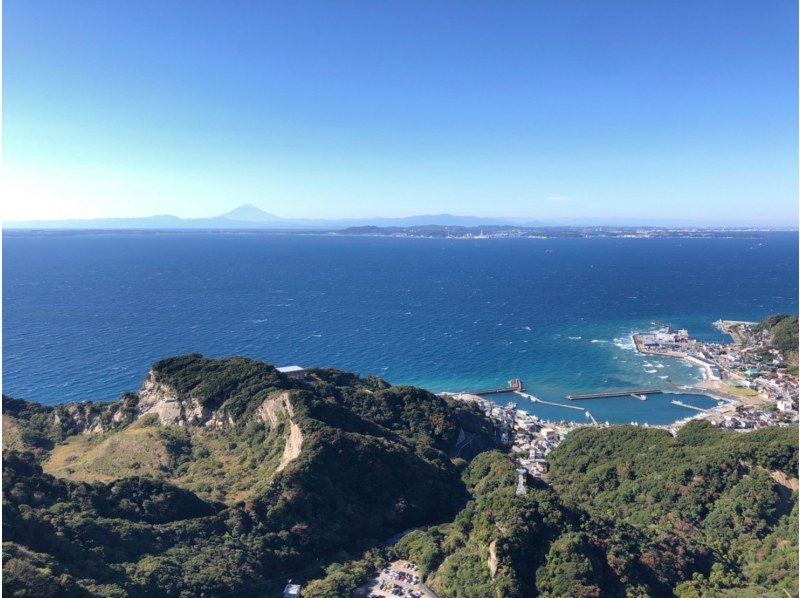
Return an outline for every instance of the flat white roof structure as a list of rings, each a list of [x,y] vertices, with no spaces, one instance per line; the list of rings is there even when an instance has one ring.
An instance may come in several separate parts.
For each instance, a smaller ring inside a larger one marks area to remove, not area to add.
[[[300,379],[305,378],[305,368],[297,365],[290,365],[276,368],[279,372],[291,378]]]
[[[280,372],[286,374],[290,373],[299,372],[305,371],[303,367],[296,365],[291,365],[285,366],[275,368]]]

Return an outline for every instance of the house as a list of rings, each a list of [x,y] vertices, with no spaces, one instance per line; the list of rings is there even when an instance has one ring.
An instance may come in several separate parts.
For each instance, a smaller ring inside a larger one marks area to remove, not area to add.
[[[547,461],[544,459],[534,459],[530,471],[532,475],[539,476],[544,474],[548,472],[549,467]]]
[[[542,426],[534,422],[527,422],[522,425],[524,429],[531,433],[538,433]]]
[[[299,598],[301,595],[301,586],[298,584],[294,584],[289,580],[283,591],[283,598]]]
[[[548,440],[556,440],[560,437],[558,433],[555,429],[547,427],[549,428],[542,428],[540,432],[543,437]]]
[[[289,365],[276,368],[279,372],[291,378],[299,379],[303,379],[305,376],[305,368],[301,367],[297,365]]]

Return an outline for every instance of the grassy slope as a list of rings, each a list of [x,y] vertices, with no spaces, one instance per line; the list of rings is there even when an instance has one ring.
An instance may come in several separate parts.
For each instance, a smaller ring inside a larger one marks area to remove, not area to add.
[[[260,426],[253,433],[264,437],[259,443],[247,443],[238,430],[226,433],[197,427],[185,428],[174,426],[143,426],[138,422],[120,430],[98,435],[83,435],[71,436],[55,446],[42,465],[46,473],[78,482],[107,482],[132,476],[145,475],[167,480],[179,487],[190,490],[207,499],[223,501],[230,504],[247,499],[262,491],[275,472],[283,452],[285,437],[285,424],[281,423],[273,429],[268,430]]]

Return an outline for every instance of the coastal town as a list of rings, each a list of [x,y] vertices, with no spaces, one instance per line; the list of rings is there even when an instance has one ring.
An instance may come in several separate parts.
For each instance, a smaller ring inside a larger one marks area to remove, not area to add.
[[[753,228],[735,228],[659,227],[599,226],[538,226],[503,224],[488,224],[473,226],[423,224],[412,226],[387,226],[365,225],[327,231],[328,236],[353,236],[448,239],[545,239],[568,238],[612,238],[635,239],[664,238],[730,238],[759,239],[764,231]],[[291,234],[305,235],[312,234],[307,231],[295,231]]]
[[[732,337],[733,343],[705,342],[690,338],[686,330],[675,331],[670,327],[650,333],[633,335],[637,350],[643,354],[678,358],[701,368],[705,379],[699,388],[714,397],[724,399],[727,405],[711,411],[706,418],[718,425],[729,428],[744,429],[798,422],[798,386],[797,363],[790,363],[789,356],[776,347],[769,331],[752,322],[718,320],[715,325],[720,331]]]
[[[693,390],[717,400],[718,406],[703,410],[673,399],[674,404],[693,409],[696,413],[668,425],[652,426],[666,429],[674,434],[689,421],[703,419],[717,426],[743,431],[772,426],[792,425],[798,423],[798,381],[796,363],[790,363],[789,356],[777,348],[769,332],[753,322],[719,320],[714,326],[733,338],[732,344],[705,342],[691,338],[686,330],[675,330],[668,325],[647,333],[633,334],[633,340],[638,353],[681,359],[701,369],[705,380]],[[503,443],[514,457],[517,465],[518,481],[517,494],[525,494],[529,478],[547,482],[548,456],[574,429],[589,426],[612,426],[607,422],[600,424],[586,411],[587,422],[547,421],[519,408],[516,403],[498,404],[490,399],[491,393],[454,393],[453,398],[477,405],[497,426]],[[568,396],[567,399],[615,396],[645,399],[642,394],[669,392],[655,389]],[[509,391],[535,402],[548,403],[523,392],[521,380],[515,379],[508,382]]]

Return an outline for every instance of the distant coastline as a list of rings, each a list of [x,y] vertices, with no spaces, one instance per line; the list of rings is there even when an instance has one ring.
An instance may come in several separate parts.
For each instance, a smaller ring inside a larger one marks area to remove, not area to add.
[[[185,218],[167,214],[141,217],[7,221],[3,223],[3,230],[52,231],[88,231],[235,232],[242,231],[302,234],[312,233],[353,235],[461,237],[478,236],[485,238],[491,236],[565,236],[582,232],[596,237],[604,233],[620,235],[650,231],[654,235],[655,231],[708,236],[717,233],[745,233],[796,230],[794,220],[784,224],[782,220],[755,222],[731,220],[724,224],[720,221],[695,221],[679,218],[621,218],[615,217],[540,219],[528,217],[499,217],[460,215],[445,213],[389,217],[286,218],[265,211],[251,204],[243,204],[232,210],[216,216],[195,218]]]
[[[79,228],[75,227],[57,228],[17,227],[3,228],[3,236],[64,236],[97,235],[111,236],[140,235],[232,235],[358,237],[475,240],[502,239],[524,239],[539,240],[569,238],[658,239],[760,239],[771,234],[797,234],[798,230],[757,228],[692,228],[644,227],[561,227],[557,226],[529,227],[499,225],[495,226],[467,226],[422,225],[409,227],[390,227],[362,226],[337,229],[243,228],[236,227],[192,228],[147,227],[141,228]]]

